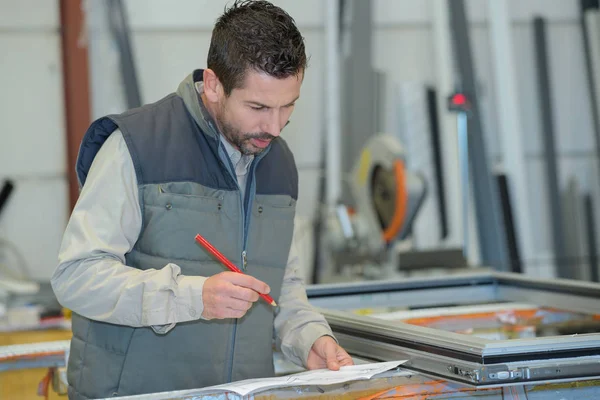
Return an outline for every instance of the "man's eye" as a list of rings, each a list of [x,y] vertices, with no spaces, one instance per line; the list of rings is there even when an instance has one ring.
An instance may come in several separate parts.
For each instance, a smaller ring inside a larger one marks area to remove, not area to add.
[[[252,106],[250,107],[254,110],[264,110],[265,108],[266,107],[258,106]]]

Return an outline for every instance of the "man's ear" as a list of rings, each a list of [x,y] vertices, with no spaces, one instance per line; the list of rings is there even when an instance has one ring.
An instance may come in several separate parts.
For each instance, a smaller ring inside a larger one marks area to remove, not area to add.
[[[208,101],[212,103],[218,103],[224,93],[223,87],[215,73],[210,69],[206,69],[203,71],[204,93]]]

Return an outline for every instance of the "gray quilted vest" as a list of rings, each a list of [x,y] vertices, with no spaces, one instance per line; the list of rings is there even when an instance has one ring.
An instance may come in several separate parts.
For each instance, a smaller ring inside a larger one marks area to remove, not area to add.
[[[255,157],[250,167],[245,196],[242,200],[232,166],[214,129],[201,129],[177,94],[172,94],[157,102],[122,114],[102,118],[92,123],[83,140],[77,164],[78,178],[83,185],[94,157],[108,136],[118,127],[122,132],[135,167],[142,215],[142,231],[132,251],[126,255],[127,265],[141,269],[160,269],[170,262],[179,265],[184,275],[210,276],[227,270],[202,247],[195,243],[194,236],[200,233],[237,265],[243,266],[243,252],[247,261],[246,272],[268,284],[274,299],[278,300],[291,243],[298,188],[297,172],[293,156],[283,139],[275,139],[267,150]],[[239,380],[273,375],[272,348],[274,309],[260,299],[242,319],[200,320],[178,324],[166,334],[160,336],[150,328],[134,328],[95,321],[73,314],[73,336],[68,364],[69,398],[84,399],[197,388]]]

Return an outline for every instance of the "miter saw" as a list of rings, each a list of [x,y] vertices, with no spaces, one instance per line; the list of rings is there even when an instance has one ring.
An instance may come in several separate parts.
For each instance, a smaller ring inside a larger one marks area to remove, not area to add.
[[[407,170],[404,150],[396,138],[386,134],[379,134],[369,139],[349,177],[348,183],[353,200],[353,205],[339,204],[334,210],[330,210],[327,222],[326,246],[329,250],[334,271],[328,271],[327,276],[333,274],[342,280],[358,276],[359,279],[382,279],[397,275],[398,267],[398,246],[409,236],[412,224],[426,196],[426,181],[420,174]]]

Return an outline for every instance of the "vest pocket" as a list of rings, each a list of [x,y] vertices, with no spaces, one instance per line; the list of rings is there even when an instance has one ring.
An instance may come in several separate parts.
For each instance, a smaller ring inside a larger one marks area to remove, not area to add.
[[[169,184],[162,184],[158,185],[158,195],[156,201],[158,206],[164,206],[166,210],[172,210],[173,208],[193,210],[197,211],[218,213],[222,210],[223,206],[224,197],[222,193],[217,192],[212,196],[201,194],[192,189],[192,185],[185,183],[175,185],[174,183]]]
[[[286,268],[294,227],[294,219],[296,206],[296,202],[290,195],[257,195],[253,205],[252,213],[252,217],[248,239],[249,246],[248,253],[253,262],[259,265],[266,266],[277,266],[281,268]]]
[[[216,247],[229,257],[234,256],[239,259],[240,250],[241,224],[238,217],[239,193],[212,189],[195,183],[179,183],[174,183],[145,186],[143,194],[143,228],[135,249],[145,254],[163,258],[177,262],[178,260],[207,261],[213,259],[193,239],[199,232]]]
[[[268,223],[269,219],[284,220],[293,220],[294,216],[295,216],[296,202],[290,195],[270,195],[268,196],[257,196],[257,197],[253,205],[253,216],[260,219],[264,219]]]

